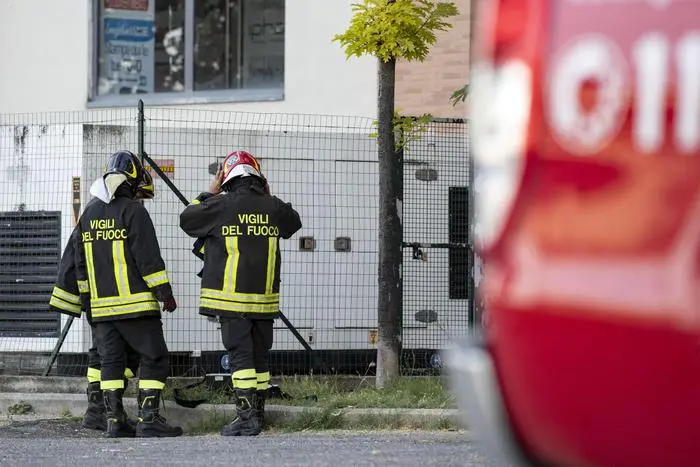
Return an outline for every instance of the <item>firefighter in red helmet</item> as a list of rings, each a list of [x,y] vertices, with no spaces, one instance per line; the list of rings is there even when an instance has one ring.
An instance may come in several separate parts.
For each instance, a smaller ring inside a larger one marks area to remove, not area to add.
[[[302,227],[300,216],[289,204],[270,194],[267,182],[255,157],[245,151],[235,151],[226,158],[208,191],[199,195],[180,215],[180,226],[187,235],[204,240],[204,266],[201,285],[200,315],[219,317],[223,344],[229,354],[232,382],[235,392],[237,416],[232,422],[222,428],[221,434],[225,436],[253,436],[260,433],[264,418],[264,395],[270,379],[269,354],[273,341],[273,321],[279,312],[281,258],[279,248],[279,238],[288,239]]]

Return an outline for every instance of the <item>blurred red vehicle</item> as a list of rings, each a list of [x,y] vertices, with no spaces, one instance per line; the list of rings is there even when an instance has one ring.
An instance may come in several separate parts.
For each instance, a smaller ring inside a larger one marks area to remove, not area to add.
[[[700,0],[493,0],[478,3],[476,56],[472,63],[471,126],[476,171],[477,243],[485,265],[482,289],[487,319],[480,344],[471,340],[456,347],[446,360],[461,408],[468,422],[496,453],[505,452],[520,465],[628,467],[700,466]]]

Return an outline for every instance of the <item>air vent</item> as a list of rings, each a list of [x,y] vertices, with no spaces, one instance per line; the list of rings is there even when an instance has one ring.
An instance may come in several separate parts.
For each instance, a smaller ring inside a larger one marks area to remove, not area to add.
[[[49,311],[48,305],[53,287],[55,282],[61,253],[61,212],[4,212],[0,213],[0,337],[58,337],[60,330],[60,314]]]

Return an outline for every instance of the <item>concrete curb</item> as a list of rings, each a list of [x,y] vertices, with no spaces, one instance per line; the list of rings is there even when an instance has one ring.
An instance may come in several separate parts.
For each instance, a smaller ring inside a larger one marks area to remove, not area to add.
[[[82,416],[87,406],[86,396],[82,394],[23,392],[14,392],[10,393],[0,393],[0,418],[6,419],[47,418],[60,418],[68,416]],[[373,416],[392,417],[398,423],[415,427],[427,427],[444,421],[460,427],[462,422],[456,409],[384,409],[344,408],[333,412],[349,422],[361,421]],[[234,419],[235,408],[234,404],[204,404],[192,409],[179,406],[172,401],[167,401],[163,413],[170,423],[181,426],[186,432],[215,417]],[[309,412],[322,413],[323,409],[315,407],[285,406],[267,403],[266,408],[266,417],[272,425],[284,419],[294,418],[307,415]],[[134,397],[125,397],[124,405],[128,414],[133,415],[137,414],[137,405]],[[31,412],[19,415],[10,414],[8,409],[19,404],[28,404],[31,408]]]
[[[85,377],[72,377],[50,376],[46,377],[34,376],[26,376],[0,375],[0,393],[43,393],[66,394],[84,394],[86,390],[86,386],[87,382]],[[173,388],[172,382],[176,382],[179,387],[202,380],[199,378],[170,378],[168,381],[169,386]],[[129,387],[127,393],[137,387],[138,378],[132,378],[129,383]]]

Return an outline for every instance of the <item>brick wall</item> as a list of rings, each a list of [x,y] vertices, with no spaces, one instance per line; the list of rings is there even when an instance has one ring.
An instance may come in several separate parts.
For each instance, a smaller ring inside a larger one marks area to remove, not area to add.
[[[403,114],[419,115],[427,112],[440,117],[466,117],[466,105],[462,103],[453,107],[449,100],[451,93],[468,83],[470,19],[470,0],[453,0],[461,13],[452,19],[452,29],[438,34],[437,40],[425,62],[397,62],[396,79],[396,109]]]

